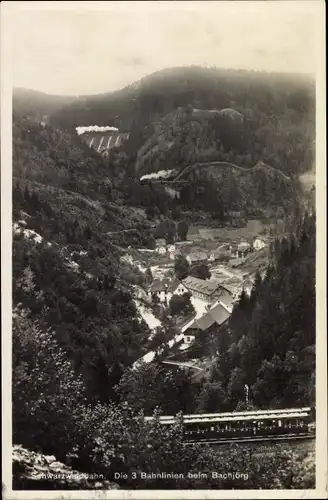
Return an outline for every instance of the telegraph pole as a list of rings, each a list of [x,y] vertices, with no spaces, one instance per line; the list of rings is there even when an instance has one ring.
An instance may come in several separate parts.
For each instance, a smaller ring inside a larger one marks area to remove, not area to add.
[[[244,386],[245,396],[245,402],[247,406],[249,402],[249,387],[246,383]]]

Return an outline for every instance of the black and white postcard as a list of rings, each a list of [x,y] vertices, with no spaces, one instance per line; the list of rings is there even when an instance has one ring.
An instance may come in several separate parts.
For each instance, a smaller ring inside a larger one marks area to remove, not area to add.
[[[324,3],[320,1],[261,1],[174,1],[34,2],[4,1],[1,6],[1,139],[3,454],[3,495],[6,500],[73,498],[148,499],[327,498],[326,343],[326,204]]]

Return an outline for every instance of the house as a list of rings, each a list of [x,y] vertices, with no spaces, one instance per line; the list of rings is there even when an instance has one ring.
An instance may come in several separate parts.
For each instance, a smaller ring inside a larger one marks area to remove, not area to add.
[[[232,291],[226,285],[222,284],[220,284],[216,293],[216,297],[228,310],[232,310],[233,305],[234,301],[234,295]]]
[[[229,290],[232,295],[231,296],[231,303],[229,304],[226,303],[226,305],[232,307],[234,302],[238,301],[239,298],[242,291],[242,283],[239,279],[238,283],[225,283],[224,285],[227,290]]]
[[[195,341],[195,335],[191,334],[186,334],[188,335],[183,335],[182,339],[182,343],[180,347],[180,350],[185,350],[189,348],[191,344]]]
[[[171,283],[170,281],[167,291],[166,297],[167,303],[170,301],[173,295],[182,295],[189,292],[187,288],[185,286],[180,280],[176,279],[174,279]]]
[[[238,301],[239,298],[242,292],[243,289],[249,297],[251,293],[253,288],[254,283],[253,282],[253,277],[249,276],[245,276],[247,277],[242,281],[233,279],[224,284],[224,287],[229,290],[233,294],[232,297],[232,303]],[[222,301],[229,305],[226,300],[226,298],[223,298]]]
[[[232,301],[232,295],[225,287],[220,284],[215,280],[203,280],[192,276],[188,276],[185,280],[182,281],[183,285],[187,288],[194,298],[198,298],[206,302],[210,303],[219,298],[225,301]]]
[[[165,240],[159,240],[161,241],[156,240],[156,245],[155,252],[161,255],[167,254],[166,253],[166,244]]]
[[[240,295],[242,289],[241,286],[242,283],[244,278],[237,276],[232,276],[225,280],[222,284],[223,285],[225,289],[229,291],[231,295],[231,303],[232,303],[238,299]],[[247,276],[246,274],[245,279]]]
[[[182,281],[184,285],[191,293],[193,297],[201,299],[208,302],[212,301],[218,289],[218,282],[211,280],[203,280],[195,277],[189,276]]]
[[[164,255],[166,252],[166,240],[163,238],[156,238],[155,241],[155,252],[161,255]]]
[[[155,279],[148,290],[148,295],[149,299],[153,300],[157,298],[159,302],[164,303],[168,301],[168,291],[170,280],[166,279],[161,280],[159,279]]]
[[[158,248],[162,246],[166,247],[166,242],[165,238],[155,238],[156,249],[157,248]]]
[[[256,250],[259,250],[267,246],[267,242],[264,238],[258,237],[254,240],[253,244],[253,248]]]
[[[207,262],[207,254],[203,252],[193,252],[195,253],[190,253],[186,258],[190,265],[191,264],[199,264]]]
[[[181,331],[185,338],[190,337],[191,339],[196,337],[199,332],[203,332],[207,330],[214,325],[220,326],[226,322],[230,316],[231,312],[221,301],[217,301],[211,308],[209,311],[205,313],[202,317],[195,319],[187,324]],[[193,340],[189,340],[190,343]]]
[[[183,295],[183,294],[188,292],[188,289],[180,280],[176,279],[172,281],[169,286],[169,293],[171,293],[171,295]]]
[[[155,250],[158,254],[163,255],[166,253],[166,247],[162,246],[159,247]]]
[[[174,244],[170,244],[168,245],[166,244],[166,240],[163,238],[158,238],[155,240],[156,244],[155,252],[162,255],[166,253],[167,251],[169,254],[171,259],[174,259],[174,255],[176,248]]]

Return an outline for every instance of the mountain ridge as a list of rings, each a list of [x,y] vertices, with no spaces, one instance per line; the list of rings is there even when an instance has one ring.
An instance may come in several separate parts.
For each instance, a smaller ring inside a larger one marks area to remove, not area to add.
[[[233,87],[252,87],[258,90],[272,92],[273,87],[279,87],[280,93],[286,85],[291,92],[299,91],[313,93],[313,83],[309,77],[299,78],[289,74],[279,74],[247,71],[197,67],[177,67],[163,69],[146,76],[118,90],[87,96],[81,96],[76,103],[66,107],[64,114],[60,112],[53,116],[54,123],[61,124],[61,126],[88,125],[93,122],[99,125],[116,125],[121,120],[121,127],[133,126],[133,120],[128,120],[127,108],[135,114],[134,119],[139,119],[138,114],[158,113],[164,114],[177,107],[186,105],[192,101],[191,96],[193,89],[199,89],[196,99],[200,101],[200,107],[204,108],[204,102],[209,101],[205,94],[215,93],[219,108],[231,107],[225,96],[226,91],[233,100],[234,91]],[[152,111],[147,105],[148,96],[152,102]],[[159,96],[163,98],[162,102],[158,101]],[[108,123],[114,121],[117,123]]]

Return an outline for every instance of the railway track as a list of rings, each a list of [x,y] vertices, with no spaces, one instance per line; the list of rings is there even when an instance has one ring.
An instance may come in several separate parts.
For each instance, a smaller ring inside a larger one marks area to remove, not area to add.
[[[224,438],[216,440],[204,440],[186,441],[185,443],[186,445],[201,444],[218,445],[229,444],[238,443],[236,444],[259,443],[264,442],[285,441],[285,442],[297,440],[311,440],[315,439],[315,435],[306,434],[302,435],[289,435],[271,436],[251,437],[245,438],[241,437],[235,438]]]

